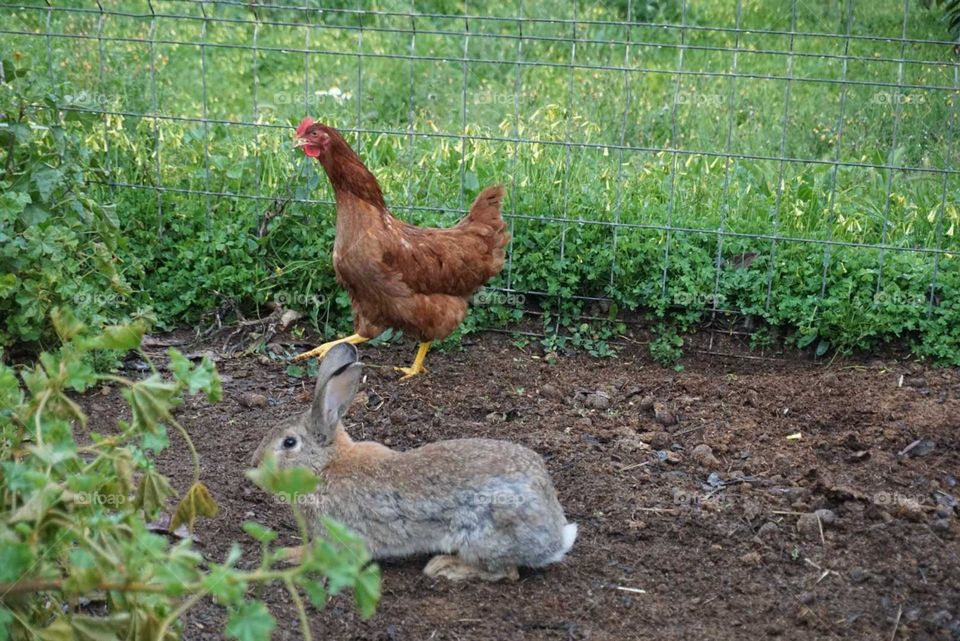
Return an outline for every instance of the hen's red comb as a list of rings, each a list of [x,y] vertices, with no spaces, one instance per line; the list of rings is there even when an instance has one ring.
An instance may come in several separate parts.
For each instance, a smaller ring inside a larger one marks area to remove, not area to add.
[[[305,133],[308,128],[314,124],[312,117],[306,116],[301,122],[296,131],[296,135],[301,138]]]

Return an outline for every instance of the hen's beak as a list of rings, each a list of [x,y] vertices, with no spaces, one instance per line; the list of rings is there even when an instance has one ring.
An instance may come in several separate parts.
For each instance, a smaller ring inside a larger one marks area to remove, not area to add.
[[[306,140],[302,138],[297,138],[294,143],[294,148],[298,148],[302,147],[307,144],[307,140]]]

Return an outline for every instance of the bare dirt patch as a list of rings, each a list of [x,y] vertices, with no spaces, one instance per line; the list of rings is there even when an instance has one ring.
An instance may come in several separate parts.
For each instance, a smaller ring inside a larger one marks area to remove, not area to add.
[[[568,559],[545,570],[523,571],[518,583],[454,585],[422,576],[423,558],[383,563],[383,599],[374,618],[362,622],[348,597],[336,597],[324,611],[309,613],[316,639],[519,639],[891,639],[960,639],[960,550],[955,502],[960,465],[960,372],[889,360],[820,365],[801,360],[775,361],[697,357],[686,359],[682,373],[659,367],[639,348],[604,361],[578,356],[549,363],[537,354],[515,348],[503,335],[477,337],[463,351],[430,354],[428,375],[400,384],[391,366],[406,363],[413,351],[409,345],[361,349],[368,377],[347,420],[350,435],[404,449],[439,439],[478,436],[513,440],[536,450],[546,459],[569,519],[580,524],[580,537]],[[198,547],[208,559],[222,561],[233,541],[241,541],[247,566],[257,563],[257,548],[239,526],[251,518],[281,529],[285,544],[295,544],[295,528],[288,509],[254,487],[242,474],[264,431],[279,418],[304,409],[314,381],[288,378],[284,364],[251,357],[218,359],[226,399],[215,406],[191,399],[178,415],[194,439],[201,458],[203,478],[222,507],[218,518],[199,524]],[[206,601],[183,621],[185,639],[221,638],[224,610]],[[262,595],[279,621],[276,639],[299,639],[298,621],[283,587],[272,586]],[[85,397],[93,430],[106,429],[124,415],[116,392]],[[157,462],[180,491],[192,476],[183,444],[171,436],[174,445]]]

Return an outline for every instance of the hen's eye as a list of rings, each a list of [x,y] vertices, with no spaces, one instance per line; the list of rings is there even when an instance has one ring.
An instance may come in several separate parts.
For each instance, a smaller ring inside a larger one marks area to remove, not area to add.
[[[297,444],[297,438],[289,436],[283,440],[282,445],[284,449],[290,449],[294,448]]]

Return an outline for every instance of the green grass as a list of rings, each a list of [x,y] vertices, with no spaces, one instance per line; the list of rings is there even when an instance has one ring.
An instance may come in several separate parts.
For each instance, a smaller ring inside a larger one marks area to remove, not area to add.
[[[155,20],[156,45],[97,39],[100,15],[53,12],[49,30],[85,38],[45,38],[45,10],[0,8],[4,29],[29,31],[39,35],[3,35],[2,57],[21,56],[38,69],[50,69],[61,96],[79,96],[79,104],[130,114],[152,112],[155,94],[159,113],[185,118],[260,122],[273,128],[112,115],[86,118],[87,143],[99,153],[112,181],[143,186],[103,190],[102,198],[114,200],[125,236],[123,270],[136,291],[130,307],[151,306],[164,324],[191,320],[230,297],[250,305],[282,292],[318,294],[313,321],[344,327],[346,305],[332,278],[330,259],[334,212],[328,205],[293,204],[260,241],[252,235],[268,202],[166,191],[159,198],[153,187],[281,197],[295,180],[297,196],[330,199],[328,183],[290,147],[291,126],[307,113],[343,128],[400,133],[348,135],[379,179],[396,214],[417,224],[449,224],[483,185],[506,182],[513,227],[512,265],[493,285],[548,294],[542,306],[571,327],[582,306],[574,296],[609,296],[620,309],[641,309],[686,328],[714,303],[790,328],[796,344],[864,350],[901,336],[920,354],[960,363],[960,274],[955,253],[935,259],[930,253],[822,245],[822,240],[910,249],[958,249],[957,178],[930,172],[830,166],[827,160],[928,169],[949,166],[952,91],[858,85],[874,81],[931,87],[954,85],[953,53],[949,45],[851,39],[844,70],[845,33],[845,5],[832,1],[797,2],[796,31],[821,35],[795,37],[786,128],[784,80],[788,48],[791,23],[791,2],[743,0],[739,33],[608,23],[627,19],[627,2],[580,3],[574,53],[572,23],[526,22],[521,49],[517,21],[472,21],[465,41],[462,2],[417,0],[416,10],[446,17],[418,18],[413,40],[407,15],[363,15],[340,13],[305,12],[212,5],[207,14],[239,22],[204,24],[198,4],[154,1],[158,13],[185,16]],[[851,34],[899,37],[903,26],[902,1],[854,4]],[[738,26],[734,2],[689,2],[686,24],[730,28]],[[150,40],[151,19],[108,15],[102,22],[103,37]],[[934,15],[911,3],[907,37],[940,40],[949,37]],[[653,23],[680,23],[679,1],[639,2],[631,14]],[[573,3],[546,0],[522,3],[526,17],[573,18]],[[493,9],[469,3],[468,14],[517,16],[520,3],[504,2]],[[388,1],[334,6],[406,13],[411,2]],[[719,261],[744,252],[759,254],[745,270]],[[112,10],[150,13],[145,2],[113,2]],[[517,316],[489,310],[473,323]],[[341,99],[314,93],[338,88]],[[597,146],[568,149],[567,140]],[[725,152],[756,158],[725,160]],[[663,153],[663,147],[703,153]],[[668,225],[696,232],[659,230]]]

